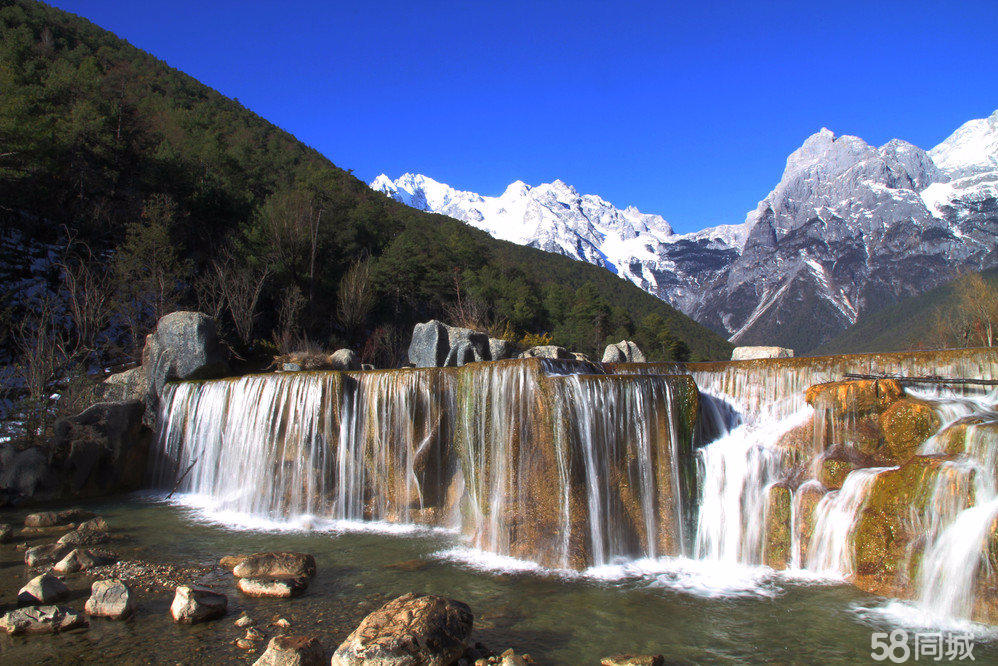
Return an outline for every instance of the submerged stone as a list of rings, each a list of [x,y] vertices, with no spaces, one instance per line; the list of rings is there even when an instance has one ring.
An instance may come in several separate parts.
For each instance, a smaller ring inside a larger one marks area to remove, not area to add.
[[[115,579],[95,580],[91,588],[91,595],[85,605],[85,611],[88,615],[113,619],[125,619],[133,613],[135,606],[130,588],[120,580]]]
[[[69,596],[70,591],[63,581],[49,573],[45,573],[32,579],[19,591],[17,599],[19,604],[26,605],[48,604],[62,600]]]
[[[227,599],[225,595],[206,588],[187,586],[176,587],[176,592],[170,610],[175,622],[183,624],[193,624],[211,620],[224,616],[227,611]]]
[[[254,664],[254,666],[324,666],[326,662],[326,653],[319,641],[313,637],[292,635],[290,636],[278,636],[270,640],[266,650]]]
[[[791,548],[791,490],[785,483],[776,483],[768,487],[765,515],[765,535],[763,556],[764,564],[778,570],[786,568],[790,562]]]
[[[237,585],[239,591],[251,597],[267,597],[288,598],[300,595],[308,586],[308,579],[304,577],[297,578],[239,578]]]
[[[251,553],[233,566],[232,572],[238,578],[312,578],[315,574],[316,566],[314,557],[310,554],[290,552]]]
[[[88,626],[88,622],[85,616],[69,608],[51,605],[34,606],[13,610],[0,617],[0,628],[12,635],[48,633],[53,633]]]

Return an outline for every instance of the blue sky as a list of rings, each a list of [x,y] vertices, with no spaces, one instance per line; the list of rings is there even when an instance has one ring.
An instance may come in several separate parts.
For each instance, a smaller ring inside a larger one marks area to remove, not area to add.
[[[993,0],[950,2],[607,2],[292,2],[57,0],[52,4],[83,16],[239,101],[368,181],[383,171],[394,177],[406,171],[420,172],[463,189],[496,195],[516,178],[534,184],[558,178],[613,202],[664,215],[680,232],[739,221],[779,180],[787,154],[822,125],[879,144],[897,136],[929,149],[965,121],[998,109],[998,3]]]

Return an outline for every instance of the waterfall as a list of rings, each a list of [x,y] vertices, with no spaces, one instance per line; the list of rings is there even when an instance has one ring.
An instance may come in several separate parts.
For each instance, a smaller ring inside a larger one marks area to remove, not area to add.
[[[252,375],[238,379],[168,384],[161,401],[159,443],[153,466],[154,482],[168,488],[191,466],[191,472],[180,480],[180,491],[215,510],[294,522],[302,517],[458,527],[481,550],[537,561],[547,566],[580,568],[621,558],[682,553],[694,505],[693,442],[699,399],[690,377],[604,375],[589,362],[532,360],[471,364],[459,369],[416,369],[354,373],[304,372]]]

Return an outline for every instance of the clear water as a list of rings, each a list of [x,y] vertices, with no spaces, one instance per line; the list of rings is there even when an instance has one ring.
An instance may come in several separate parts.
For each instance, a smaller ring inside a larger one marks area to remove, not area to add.
[[[304,597],[285,601],[248,599],[237,594],[230,574],[218,569],[207,580],[229,594],[229,614],[220,621],[192,627],[174,625],[168,614],[172,591],[140,592],[138,614],[126,623],[94,619],[89,629],[54,636],[0,637],[0,663],[252,663],[266,647],[263,640],[256,650],[245,652],[232,643],[244,633],[232,624],[243,610],[263,625],[280,615],[290,620],[294,631],[317,636],[330,651],[376,606],[407,591],[442,594],[467,602],[476,614],[474,638],[497,650],[513,647],[545,664],[596,664],[602,656],[621,652],[662,653],[669,659],[700,663],[869,663],[871,632],[895,629],[895,620],[861,610],[884,602],[845,585],[779,576],[766,568],[740,568],[732,564],[685,560],[640,560],[622,565],[609,564],[583,573],[554,573],[468,549],[466,541],[451,532],[385,527],[391,533],[278,530],[256,519],[228,515],[215,517],[232,525],[209,522],[195,509],[139,498],[91,506],[107,517],[118,540],[112,546],[125,559],[213,566],[221,555],[278,549],[310,552],[317,558],[318,574]],[[0,546],[0,603],[8,610],[17,589],[29,577],[20,553],[11,544]],[[998,663],[998,645],[980,636],[973,653],[978,663]],[[66,605],[82,610],[90,579],[80,574],[67,581],[76,594]],[[0,521],[16,522],[22,514],[0,511]],[[414,560],[424,566],[398,569],[390,566]]]

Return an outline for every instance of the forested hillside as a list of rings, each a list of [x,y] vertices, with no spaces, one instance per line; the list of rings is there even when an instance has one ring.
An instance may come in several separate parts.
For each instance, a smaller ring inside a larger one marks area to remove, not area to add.
[[[134,358],[148,329],[160,314],[180,307],[200,309],[219,318],[228,343],[244,357],[297,346],[354,347],[367,361],[384,366],[399,363],[413,323],[433,317],[483,327],[512,339],[549,333],[553,343],[597,355],[608,340],[636,338],[651,358],[725,358],[731,350],[726,341],[640,289],[594,266],[496,240],[451,218],[415,211],[371,190],[349,172],[240,105],[85,20],[34,1],[0,1],[0,200],[4,329],[10,332],[4,348],[22,354],[34,344],[100,351],[104,363]]]
[[[966,273],[956,279],[920,295],[902,300],[893,305],[860,317],[853,326],[815,352],[821,354],[878,352],[993,345],[998,334],[998,268],[980,273]]]

